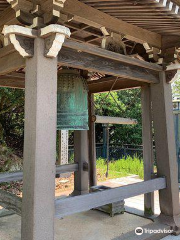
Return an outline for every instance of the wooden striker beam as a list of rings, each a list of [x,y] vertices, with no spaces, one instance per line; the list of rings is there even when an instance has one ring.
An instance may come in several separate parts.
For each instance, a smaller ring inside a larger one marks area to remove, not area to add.
[[[115,117],[103,116],[99,116],[95,115],[93,116],[92,117],[92,121],[96,123],[107,124],[120,124],[118,125],[122,124],[131,125],[137,124],[137,120],[125,118]]]

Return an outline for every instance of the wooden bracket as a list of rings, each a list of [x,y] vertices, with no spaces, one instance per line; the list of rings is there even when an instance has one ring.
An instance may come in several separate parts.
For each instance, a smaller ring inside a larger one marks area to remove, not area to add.
[[[166,81],[167,83],[171,83],[175,81],[176,81],[176,80],[179,76],[180,75],[176,73],[178,73],[178,70],[176,69],[172,69],[174,70],[166,70],[165,74],[166,72]]]
[[[58,22],[61,13],[60,13],[63,8],[66,1],[67,0],[46,0],[42,1],[40,0],[36,1],[20,0],[7,0],[11,5],[11,7],[15,10],[16,14],[16,17],[20,23],[25,24],[32,27],[33,28],[38,28],[38,29],[49,24],[50,24]]]
[[[15,10],[16,14],[16,17],[20,23],[24,24],[29,25],[33,24],[33,18],[34,18],[32,14],[31,15],[31,11],[33,8],[33,3],[29,1],[25,0],[7,0],[8,3],[12,5],[10,6]]]
[[[163,60],[164,64],[166,64],[167,65],[174,62],[177,57],[176,52],[176,48],[174,47],[173,47],[163,50],[164,62]]]
[[[102,33],[105,37],[110,36],[110,34],[108,30],[104,27],[101,27],[100,29]]]
[[[57,57],[58,54],[61,49],[66,37],[67,38],[70,37],[71,32],[70,32],[69,28],[60,25],[52,24],[48,26],[41,29],[40,33],[40,37],[45,38],[45,55],[46,57],[50,57],[52,58]]]
[[[174,47],[170,47],[172,48],[163,49],[161,55],[163,59],[163,65],[166,66],[177,64],[179,64],[180,62],[180,48]]]
[[[46,5],[48,6],[48,8],[45,7],[44,11],[45,11],[44,17],[44,21],[45,25],[51,24],[53,23],[57,23],[61,15],[61,10],[63,9],[64,5],[64,3],[67,1],[65,0],[47,0],[45,4]],[[46,10],[47,8],[48,10],[50,7],[50,11],[46,12]]]
[[[61,49],[63,44],[65,40],[65,38],[70,37],[70,32],[69,28],[60,25],[52,24],[48,26],[41,29],[38,35],[38,31],[33,29],[27,28],[20,26],[16,25],[6,26],[4,27],[3,32],[4,36],[7,37],[14,46],[16,50],[20,53],[21,56],[26,57],[32,57],[34,54],[34,39],[39,36],[40,37],[45,39],[45,56],[53,58],[53,57],[57,57],[58,54]]]
[[[144,43],[143,45],[145,49],[147,54],[148,54],[150,61],[151,59],[154,63],[155,62],[159,64],[162,64],[162,60],[161,62],[162,59],[160,58],[161,50],[157,48],[151,46],[147,43]]]
[[[5,26],[3,30],[3,33],[5,37],[7,37],[14,46],[14,47],[20,54],[22,56],[25,58],[28,57],[32,57],[34,54],[34,40],[37,36],[37,32],[34,30],[20,26],[16,25],[13,25],[9,26]]]
[[[143,44],[143,45],[146,51],[149,56],[149,59],[153,60],[155,63],[163,65],[165,67],[166,67],[172,64],[176,64],[180,62],[180,47],[171,46],[171,47],[166,48],[162,48],[161,50],[157,48],[155,48],[146,43]]]

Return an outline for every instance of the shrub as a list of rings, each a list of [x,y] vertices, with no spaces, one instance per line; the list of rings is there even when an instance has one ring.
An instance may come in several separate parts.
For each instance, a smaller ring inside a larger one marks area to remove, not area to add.
[[[130,175],[128,174],[133,174],[138,175],[142,180],[144,177],[144,168],[142,159],[140,159],[136,156],[130,157],[132,156],[128,156],[121,159],[117,160],[116,160],[109,162],[109,173],[113,172],[120,173],[121,177],[123,173],[124,176]],[[107,166],[106,168],[107,161],[101,158],[97,160],[97,168],[102,170],[106,170]]]

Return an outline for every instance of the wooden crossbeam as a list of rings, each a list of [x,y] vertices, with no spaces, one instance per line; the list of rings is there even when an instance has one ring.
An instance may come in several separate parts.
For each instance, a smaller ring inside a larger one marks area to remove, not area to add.
[[[119,62],[126,63],[132,65],[141,67],[156,71],[162,71],[162,67],[156,64],[152,63],[151,63],[130,57],[132,56],[127,56],[104,49],[91,45],[92,44],[81,43],[67,39],[66,39],[63,45],[65,47],[71,49],[77,50],[81,52],[89,53],[94,55],[97,56],[110,59],[113,60],[115,60]]]
[[[12,77],[6,76],[0,76],[0,87],[6,87],[11,88],[24,89],[25,87],[25,79],[23,78],[19,78],[11,76]]]
[[[21,171],[17,171],[19,172],[7,173],[1,173],[0,176],[0,183],[16,181],[19,181],[23,179],[23,172]],[[56,169],[56,174],[58,174],[69,173],[78,171],[78,164],[76,163],[74,164],[70,164],[57,166]]]
[[[88,88],[90,93],[93,93],[108,92],[111,88],[113,84],[114,86],[113,88],[112,91],[123,90],[127,89],[138,88],[142,86],[146,85],[146,83],[130,80],[125,79],[121,79],[117,80],[117,82],[115,77],[106,77],[101,79],[92,81],[88,81]],[[25,79],[11,76],[0,76],[0,87],[7,87],[11,88],[24,89],[25,87]],[[116,81],[116,84],[113,83]]]
[[[155,64],[150,63],[119,54],[108,51],[95,46],[90,46],[89,44],[79,43],[71,40],[67,40],[59,54],[58,60],[60,65],[68,66],[81,69],[85,69],[90,71],[99,72],[110,75],[119,77],[125,80],[118,80],[115,85],[113,90],[117,90],[125,88],[137,87],[142,86],[143,83],[159,83],[159,72],[162,71],[162,67]],[[25,67],[25,59],[20,56],[16,51],[12,45],[10,45],[1,49],[0,50],[0,75],[6,75],[11,72]],[[22,78],[9,76],[8,77],[2,76],[0,78],[0,86],[18,88],[24,88],[24,81]],[[110,81],[103,82],[103,80],[99,80],[103,83],[98,90],[96,81],[89,82],[90,92],[99,92],[108,91],[110,88]],[[134,79],[137,81],[133,83]],[[126,81],[128,78],[129,82]]]
[[[97,28],[106,27],[106,28],[118,33],[125,35],[127,39],[141,43],[145,43],[146,42],[150,44],[155,47],[161,48],[161,37],[159,34],[155,33],[149,31],[133,25],[119,19],[113,17],[96,9],[89,6],[77,0],[67,0],[65,3],[63,11],[64,11],[73,15],[74,15],[74,20],[85,23],[86,24]]]
[[[62,218],[62,217],[90,210],[94,208],[102,206],[110,203],[114,203],[125,199],[143,194],[153,192],[159,190],[166,189],[166,178],[158,178],[151,180],[142,182],[116,188],[99,192],[92,193],[84,195],[74,197],[70,197],[63,199],[57,199],[55,202],[55,209],[56,207],[55,216],[57,218]],[[0,190],[0,205],[7,209],[15,212],[16,214],[21,215],[22,199],[12,194],[2,190]]]
[[[4,75],[5,74],[10,73],[19,69],[25,67],[25,59],[20,56],[18,52],[14,52],[14,53],[7,55],[9,56],[5,56],[1,58],[0,59],[0,75]]]
[[[19,24],[18,20],[16,19],[15,12],[11,7],[6,8],[2,13],[1,11],[0,18],[0,31],[2,31],[2,30],[5,24],[6,25],[15,24]]]
[[[56,204],[55,205],[56,209],[55,214],[56,218],[62,218],[62,217],[82,212],[108,204],[123,200],[132,197],[147,193],[156,191],[157,190],[165,189],[166,187],[166,179],[164,178],[159,178],[151,180],[142,182],[116,188],[99,192],[92,193],[80,196],[72,197],[56,200]]]
[[[100,60],[106,60],[106,58],[109,62],[110,66],[112,66],[113,62],[108,60],[113,60],[119,62],[117,63],[122,63],[127,64],[127,67],[133,65],[131,66],[139,67],[143,69],[153,70],[154,72],[158,72],[162,71],[162,67],[157,65],[157,64],[150,63],[143,61],[119,54],[88,44],[81,43],[74,41],[70,40],[66,40],[64,44],[63,49],[64,51],[68,49],[70,50],[69,54],[73,53],[72,49],[73,50],[80,52],[75,54],[81,55],[85,58],[92,55],[92,56],[99,57],[103,58]],[[12,44],[0,49],[0,75],[4,75],[19,69],[25,67],[25,59],[24,59],[17,53]],[[83,55],[83,53],[92,54],[90,55]],[[98,64],[97,67],[96,71],[98,72]],[[81,67],[81,65],[77,64],[77,65]],[[152,80],[153,82],[153,78],[152,76]],[[60,54],[61,56],[61,51]]]
[[[88,86],[89,92],[94,93],[98,93],[107,92],[111,89],[113,90],[111,91],[123,90],[127,89],[138,88],[142,86],[146,85],[146,83],[137,81],[130,80],[124,79],[120,79],[116,80],[116,77],[105,77],[98,80],[88,81]],[[112,87],[113,85],[113,89]]]
[[[135,66],[130,66],[129,64],[121,63],[120,65],[119,61],[113,60],[106,58],[97,56],[87,53],[81,52],[77,52],[76,50],[65,48],[63,48],[60,52],[58,56],[58,61],[60,65],[65,66],[82,69],[90,71],[97,72],[105,74],[124,78],[143,82],[152,83],[158,83],[159,81],[159,75],[156,71],[149,70]]]
[[[12,44],[9,45],[5,47],[0,49],[0,75],[4,75],[10,73],[19,69],[25,67],[25,59],[21,56],[20,55],[14,48]]]
[[[180,0],[171,0],[172,2],[176,4],[180,7]]]

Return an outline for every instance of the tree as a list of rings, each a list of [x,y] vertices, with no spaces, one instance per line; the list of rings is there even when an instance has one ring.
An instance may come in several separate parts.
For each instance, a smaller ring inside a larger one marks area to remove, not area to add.
[[[137,125],[115,125],[111,127],[110,132],[110,143],[123,145],[124,144],[130,144],[137,145],[142,144],[142,132],[141,109],[141,89],[132,89],[130,90],[124,90],[116,92],[108,93],[95,94],[95,109],[97,115],[101,115],[108,116],[128,118],[135,119],[139,122]],[[96,142],[102,142],[102,124],[96,124]]]
[[[137,119],[138,123],[137,125],[113,125],[110,130],[110,143],[122,145],[125,144],[131,144],[136,145],[142,144],[141,121],[141,106],[140,89],[133,89],[131,90],[124,90],[116,92],[108,93],[95,94],[95,98],[96,114],[99,115],[119,117]],[[24,90],[12,89],[4,88],[0,88],[0,134],[0,144],[6,145],[16,152],[15,153],[22,157],[23,150],[24,128]],[[102,130],[102,124],[96,124],[96,141],[101,144],[103,139]]]
[[[24,130],[24,92],[23,90],[15,89],[4,88],[0,88],[0,144],[6,145],[14,150],[19,154],[17,155],[22,155],[23,146]]]

